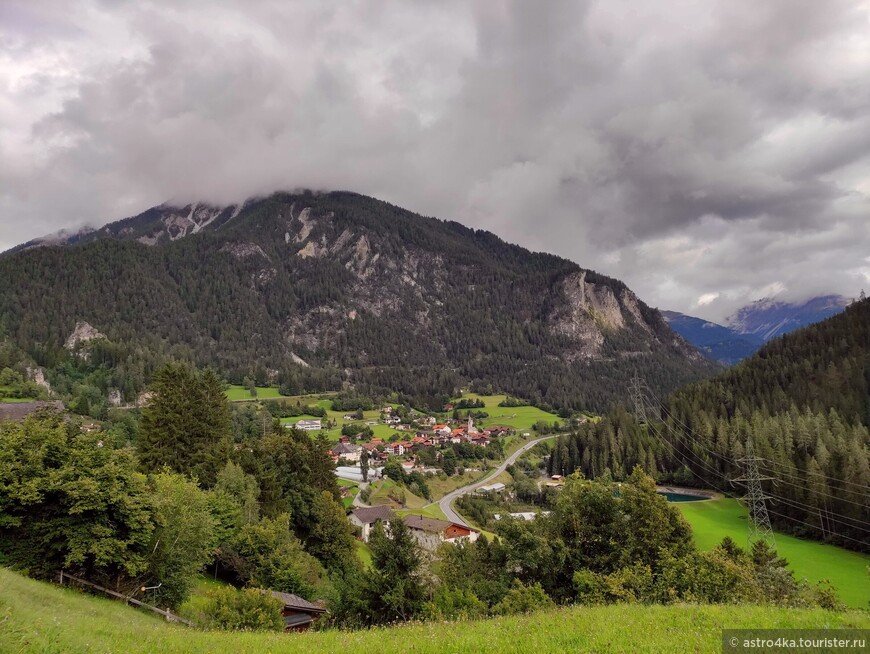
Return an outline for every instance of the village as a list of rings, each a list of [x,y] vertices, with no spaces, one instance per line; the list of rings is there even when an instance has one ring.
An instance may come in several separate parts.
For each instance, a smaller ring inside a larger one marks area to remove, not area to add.
[[[395,430],[415,434],[404,440],[397,433],[386,439],[370,435],[370,430],[362,429],[353,435],[342,435],[331,451],[333,459],[338,466],[360,463],[365,457],[371,470],[378,467],[392,456],[405,457],[408,464],[418,459],[414,455],[426,448],[441,448],[447,446],[463,444],[486,448],[495,439],[513,434],[514,430],[504,426],[480,429],[475,425],[473,417],[444,419],[444,423],[439,424],[434,416],[419,416],[411,413],[405,420],[394,414],[394,408],[388,405],[381,409],[381,423],[392,426]],[[308,431],[321,429],[321,420],[301,420],[296,423],[296,428]],[[453,411],[453,405],[445,405],[445,411]],[[354,415],[344,415],[345,420],[352,420]],[[441,460],[441,454],[437,453],[434,460]],[[415,465],[405,465],[408,470],[413,469]],[[422,472],[428,471],[421,467]]]

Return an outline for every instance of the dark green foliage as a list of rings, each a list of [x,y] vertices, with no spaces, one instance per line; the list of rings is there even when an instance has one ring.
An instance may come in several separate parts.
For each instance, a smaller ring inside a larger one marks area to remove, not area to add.
[[[242,631],[259,631],[263,630],[280,631],[284,629],[282,615],[283,603],[260,589],[252,588],[237,590],[229,585],[208,591],[206,604],[202,607],[199,624],[202,628]]]
[[[401,518],[388,522],[388,535],[381,521],[376,524],[370,536],[369,545],[372,551],[372,567],[364,572],[348,571],[338,578],[336,597],[332,605],[335,622],[349,626],[369,626],[413,619],[422,613],[427,595],[422,579],[423,563],[416,541]]]
[[[220,469],[228,459],[232,425],[228,402],[225,397],[221,381],[211,369],[199,372],[184,364],[168,363],[156,373],[151,388],[152,398],[142,413],[141,435],[137,446],[144,471],[155,471],[165,467],[196,478],[207,487],[213,485]]]
[[[544,591],[540,584],[536,583],[530,586],[524,586],[519,580],[515,580],[512,587],[501,601],[493,607],[493,612],[498,615],[527,614],[539,610],[554,607],[554,602]]]
[[[318,522],[326,515],[319,510],[323,490],[327,492],[338,502],[340,495],[334,472],[334,464],[328,453],[331,445],[324,435],[313,438],[307,433],[295,430],[281,429],[281,431],[246,444],[238,453],[238,462],[246,473],[254,476],[258,482],[260,490],[260,512],[267,517],[290,514],[292,532],[307,545],[314,545],[319,537],[315,534]]]
[[[440,621],[478,618],[487,614],[487,606],[470,590],[457,589],[442,585],[435,593],[431,600],[425,604],[425,614],[426,618]]]
[[[153,530],[151,501],[144,476],[137,472],[135,456],[129,449],[116,450],[103,445],[98,434],[83,434],[59,415],[32,416],[23,422],[0,424],[0,551],[9,563],[25,569],[35,576],[53,577],[62,569],[99,583],[126,590],[131,580],[144,573],[148,565],[148,549]]]
[[[255,587],[296,594],[307,599],[312,599],[324,590],[326,583],[325,571],[316,559],[304,551],[301,543],[290,533],[288,516],[282,515],[274,519],[264,518],[258,522],[244,525],[230,543],[224,545],[218,556],[225,566],[233,572],[242,583]]]
[[[194,585],[199,571],[214,558],[215,546],[215,521],[211,513],[208,494],[200,489],[192,482],[178,474],[160,473],[149,480],[153,506],[152,518],[155,526],[149,551],[148,585],[160,585],[148,596],[160,605],[177,606],[186,599]]]

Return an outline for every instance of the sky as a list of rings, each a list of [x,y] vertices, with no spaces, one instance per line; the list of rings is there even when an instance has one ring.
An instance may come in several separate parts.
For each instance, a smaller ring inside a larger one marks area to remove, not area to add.
[[[870,287],[870,0],[671,0],[665,4],[634,0],[482,0],[351,0],[343,2],[262,0],[0,0],[0,249],[65,228],[104,224],[164,202],[227,204],[280,189],[353,190],[417,211],[488,230],[531,249],[552,252],[624,281],[648,304],[717,320],[762,296],[796,300],[828,292],[853,296]]]

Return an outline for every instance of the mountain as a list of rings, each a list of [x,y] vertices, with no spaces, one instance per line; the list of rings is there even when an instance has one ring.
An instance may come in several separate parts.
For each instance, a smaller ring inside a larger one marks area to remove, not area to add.
[[[743,335],[727,327],[698,318],[673,311],[661,311],[663,316],[671,328],[686,340],[713,359],[726,365],[733,365],[752,354],[763,344],[763,340],[753,334]]]
[[[851,301],[840,295],[825,295],[797,303],[788,303],[768,298],[760,300],[740,309],[726,320],[727,326],[721,325],[673,311],[663,311],[662,314],[673,330],[711,358],[726,365],[733,365],[752,354],[767,341],[805,326],[819,322],[842,311]]]
[[[670,397],[665,413],[677,460],[661,464],[665,470],[684,465],[684,480],[726,490],[744,473],[742,460],[751,439],[762,477],[773,478],[764,488],[774,501],[768,508],[773,523],[793,533],[822,538],[852,548],[867,550],[870,513],[867,490],[870,480],[870,300],[860,300],[831,318],[785,335],[762,346],[753,356],[711,379],[689,385]]]
[[[0,332],[46,367],[64,365],[70,354],[62,346],[80,321],[105,335],[112,347],[101,345],[90,360],[124,368],[121,392],[128,399],[143,388],[158,358],[179,358],[214,366],[234,381],[248,374],[260,381],[278,381],[289,393],[352,386],[361,391],[396,390],[433,401],[462,387],[490,387],[559,407],[598,409],[626,396],[627,380],[635,370],[662,392],[713,373],[715,367],[669,328],[658,311],[647,306],[621,282],[552,255],[532,252],[454,222],[427,218],[352,192],[275,194],[230,207],[164,205],[94,231],[49,244],[32,243],[0,257]]]
[[[789,303],[767,298],[759,300],[739,310],[726,320],[726,325],[739,334],[755,336],[763,341],[767,341],[802,327],[819,322],[840,312],[849,304],[850,300],[840,295],[825,295],[797,303]]]

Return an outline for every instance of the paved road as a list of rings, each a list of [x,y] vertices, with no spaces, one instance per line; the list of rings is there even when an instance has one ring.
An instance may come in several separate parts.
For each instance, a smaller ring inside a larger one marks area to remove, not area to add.
[[[523,446],[507,458],[503,463],[484,479],[462,487],[453,491],[442,498],[439,502],[439,506],[442,511],[449,520],[458,524],[468,525],[457,512],[452,509],[452,502],[461,496],[490,481],[502,473],[510,465],[516,462],[519,457],[537,444],[548,439],[556,438],[558,434],[553,435],[544,437],[533,440]]]

